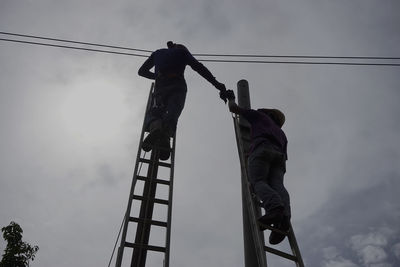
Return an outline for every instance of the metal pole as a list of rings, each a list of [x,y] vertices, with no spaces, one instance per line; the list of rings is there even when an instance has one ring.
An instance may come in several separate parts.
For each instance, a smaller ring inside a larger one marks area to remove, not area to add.
[[[259,248],[256,247],[256,242],[261,238],[264,242],[263,235],[256,239],[256,237],[253,234],[251,227],[251,221],[249,208],[249,201],[253,201],[248,193],[248,185],[247,176],[245,172],[247,168],[243,168],[241,177],[242,195],[242,202],[243,224],[244,250],[245,267],[266,267],[265,252],[263,255],[264,260],[261,262],[265,262],[265,266],[260,266],[260,264],[257,253]],[[238,105],[243,108],[250,109],[251,107],[250,101],[249,86],[247,80],[240,80],[237,84]],[[250,135],[249,124],[244,118],[240,118],[239,122],[242,139],[243,149],[246,153],[249,149],[249,143],[244,140],[250,140]],[[243,163],[247,165],[247,162]]]
[[[247,80],[239,80],[237,84],[238,101],[238,105],[243,108],[249,109],[251,108],[250,99],[249,89],[249,85]]]

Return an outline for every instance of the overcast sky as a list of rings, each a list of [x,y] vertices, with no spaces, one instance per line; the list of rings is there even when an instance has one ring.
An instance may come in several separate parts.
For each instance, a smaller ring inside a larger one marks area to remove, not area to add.
[[[151,82],[136,75],[145,58],[44,47],[0,41],[0,227],[15,221],[24,229],[24,240],[41,248],[31,267],[107,266],[127,202],[147,97]],[[252,107],[276,107],[284,111],[287,119],[284,129],[289,139],[287,171],[285,182],[292,201],[292,223],[306,265],[312,267],[400,267],[400,104],[400,67],[264,64],[204,63],[219,80],[234,90],[239,79],[249,80]],[[194,1],[176,0],[172,1],[82,0],[59,1],[41,0],[0,0],[0,31],[19,33],[153,50],[164,47],[168,39],[186,44],[192,53],[359,56],[400,57],[400,2],[395,0],[352,0]],[[186,105],[178,125],[171,244],[171,267],[244,266],[239,164],[231,116],[213,87],[188,67],[186,73],[188,92]],[[291,262],[283,261],[267,254],[269,266],[295,266]],[[277,248],[288,249],[286,240]],[[1,239],[0,250],[7,244]]]

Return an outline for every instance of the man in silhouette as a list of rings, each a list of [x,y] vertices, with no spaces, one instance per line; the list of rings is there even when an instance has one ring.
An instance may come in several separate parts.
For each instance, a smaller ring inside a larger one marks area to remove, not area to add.
[[[174,43],[169,41],[166,48],[159,49],[152,53],[139,69],[138,74],[149,79],[155,80],[154,96],[156,104],[156,108],[151,110],[149,122],[150,133],[143,142],[143,150],[150,151],[155,144],[161,147],[160,154],[160,159],[165,160],[169,158],[170,152],[170,137],[174,135],[176,130],[178,119],[184,107],[187,89],[186,82],[184,76],[185,67],[188,65],[220,91],[220,98],[226,102],[225,94],[226,90],[225,85],[217,81],[213,75],[204,65],[194,58],[187,48],[183,45]],[[154,66],[154,72],[150,71]]]
[[[284,231],[288,231],[290,226],[290,219],[291,215],[289,194],[285,188],[283,182],[284,175],[286,171],[287,149],[287,139],[285,133],[281,128],[285,121],[285,116],[279,109],[268,109],[264,108],[255,110],[241,108],[234,101],[235,97],[232,90],[227,90],[226,94],[230,111],[243,117],[251,124],[251,142],[250,151],[248,159],[248,170],[249,180],[255,193],[260,199],[266,214],[258,219],[262,229],[266,229],[262,225],[269,225]],[[269,238],[270,244],[279,244],[285,237],[285,235],[272,231]]]

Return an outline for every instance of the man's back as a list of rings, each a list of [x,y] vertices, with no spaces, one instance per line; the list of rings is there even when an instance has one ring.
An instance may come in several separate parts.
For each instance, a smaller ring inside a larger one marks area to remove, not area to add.
[[[164,48],[158,50],[153,53],[154,60],[155,70],[156,75],[160,74],[163,75],[174,74],[178,76],[183,76],[186,65],[189,63],[191,56],[187,50],[176,48]]]
[[[186,47],[180,44],[175,44],[171,42],[168,42],[168,49],[166,48],[159,49],[152,53],[150,57],[145,61],[139,69],[138,74],[149,79],[156,80],[160,85],[160,80],[168,84],[173,80],[181,82],[184,78],[184,73],[186,65],[188,65],[214,86],[220,91],[220,98],[226,102],[226,98],[223,93],[226,91],[225,85],[217,81],[210,71],[201,63],[193,57]],[[154,66],[155,68],[154,72],[150,71]]]

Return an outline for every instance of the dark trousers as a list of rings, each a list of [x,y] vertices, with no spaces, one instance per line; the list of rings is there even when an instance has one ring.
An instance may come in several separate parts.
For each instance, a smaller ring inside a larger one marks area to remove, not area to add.
[[[155,107],[151,110],[150,114],[150,121],[155,122],[159,122],[159,125],[171,136],[175,135],[178,120],[184,107],[186,97],[187,89],[186,82],[183,80],[179,80],[173,83],[165,84],[156,84],[155,91],[154,90]]]
[[[283,183],[284,175],[286,171],[286,158],[284,154],[279,152],[269,145],[263,143],[258,145],[250,155],[248,159],[249,179],[255,193],[261,200],[266,211],[268,212],[275,208],[280,207],[284,207],[284,215],[290,218],[291,214],[290,205],[290,200],[289,195]]]

